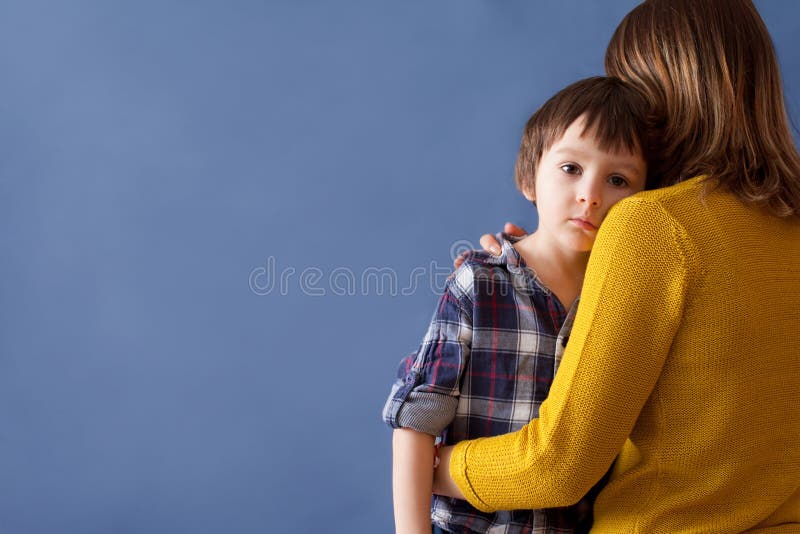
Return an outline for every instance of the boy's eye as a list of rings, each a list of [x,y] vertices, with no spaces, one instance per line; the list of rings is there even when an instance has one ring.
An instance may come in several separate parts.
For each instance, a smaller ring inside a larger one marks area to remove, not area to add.
[[[568,174],[578,174],[580,173],[580,169],[577,165],[569,163],[561,165],[561,169],[562,171]]]
[[[626,179],[621,176],[617,175],[616,175],[609,177],[608,182],[614,186],[619,187],[625,186],[628,183]]]

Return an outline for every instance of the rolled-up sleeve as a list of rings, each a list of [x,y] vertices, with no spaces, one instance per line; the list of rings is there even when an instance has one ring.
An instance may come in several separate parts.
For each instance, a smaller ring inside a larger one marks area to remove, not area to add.
[[[383,411],[383,419],[393,428],[409,428],[438,437],[454,418],[459,398],[461,377],[469,359],[472,335],[472,320],[467,297],[459,285],[465,278],[463,271],[448,283],[436,309],[427,332],[417,352],[406,358],[400,364],[397,377]]]

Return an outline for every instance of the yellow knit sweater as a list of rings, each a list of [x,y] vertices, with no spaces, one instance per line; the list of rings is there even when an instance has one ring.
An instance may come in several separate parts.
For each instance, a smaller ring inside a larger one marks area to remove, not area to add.
[[[454,450],[449,471],[470,502],[481,510],[553,507],[575,503],[607,470],[618,455],[609,483],[596,500],[594,532],[624,533],[739,532],[778,526],[769,532],[800,532],[800,222],[772,217],[745,205],[728,193],[716,191],[703,198],[699,178],[669,188],[646,192],[624,200],[612,209],[600,231],[588,267],[580,307],[563,361],[538,418],[516,433],[459,443]]]

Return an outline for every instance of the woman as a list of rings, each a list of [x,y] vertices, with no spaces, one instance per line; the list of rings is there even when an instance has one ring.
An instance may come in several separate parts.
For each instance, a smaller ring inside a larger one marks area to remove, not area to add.
[[[767,29],[750,0],[647,0],[621,22],[607,49],[606,71],[637,86],[649,99],[657,145],[656,177],[669,186],[625,199],[612,209],[598,235],[586,275],[579,312],[561,367],[537,419],[515,434],[464,442],[441,450],[435,492],[465,498],[481,510],[552,507],[573,504],[612,467],[609,480],[596,500],[594,532],[739,532],[747,530],[800,533],[800,275],[800,159],[789,130],[776,58]]]

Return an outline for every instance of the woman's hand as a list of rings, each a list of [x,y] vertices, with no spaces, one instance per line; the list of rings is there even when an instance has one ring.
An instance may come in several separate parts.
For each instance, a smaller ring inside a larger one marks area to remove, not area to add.
[[[465,499],[464,495],[452,479],[449,472],[450,466],[450,460],[453,446],[443,446],[438,449],[439,464],[434,470],[433,493],[439,495],[457,498],[461,499]]]
[[[500,245],[494,235],[490,234],[484,234],[480,239],[480,244],[484,250],[498,257],[501,253]],[[511,236],[522,237],[528,234],[524,229],[513,224],[514,223],[507,222],[504,227],[503,232]],[[464,261],[463,254],[454,260],[454,268],[457,269]]]

